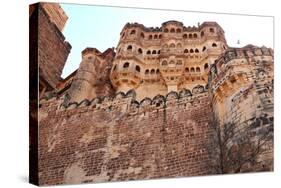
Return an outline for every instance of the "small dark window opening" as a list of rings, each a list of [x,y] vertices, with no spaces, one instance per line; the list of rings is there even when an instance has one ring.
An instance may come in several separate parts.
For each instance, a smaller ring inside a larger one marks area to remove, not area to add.
[[[129,62],[125,62],[127,63],[124,63],[123,68],[128,68],[129,66]]]

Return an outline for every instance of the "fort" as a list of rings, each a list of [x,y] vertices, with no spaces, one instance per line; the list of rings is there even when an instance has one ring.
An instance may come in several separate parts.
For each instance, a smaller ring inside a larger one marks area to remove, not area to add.
[[[250,45],[240,48],[228,47],[222,27],[217,22],[205,22],[192,27],[184,26],[182,22],[172,20],[162,23],[161,27],[148,28],[138,23],[127,23],[120,33],[120,39],[116,48],[110,48],[103,52],[95,48],[87,47],[82,52],[82,60],[78,69],[64,79],[59,78],[71,48],[70,44],[65,41],[62,31],[68,17],[58,4],[40,3],[37,8],[31,9],[30,20],[36,11],[39,20],[38,29],[39,50],[38,57],[40,74],[39,81],[40,98],[38,120],[38,161],[39,185],[45,185],[147,179],[205,175],[229,173],[268,171],[273,171],[273,76],[274,53],[271,48]]]

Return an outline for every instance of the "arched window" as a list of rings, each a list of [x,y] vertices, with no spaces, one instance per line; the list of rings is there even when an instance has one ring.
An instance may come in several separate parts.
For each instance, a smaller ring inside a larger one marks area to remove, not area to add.
[[[217,47],[217,45],[218,44],[214,43],[213,42],[212,47]]]
[[[203,51],[207,50],[206,49],[205,45],[202,50]]]
[[[180,60],[178,60],[176,64],[177,65],[182,65],[182,61]]]
[[[158,38],[161,39],[162,37],[161,33]]]
[[[188,49],[186,49],[185,48],[184,53],[188,53]]]
[[[157,39],[158,37],[159,36],[155,34],[154,37],[154,39]]]
[[[175,44],[173,43],[171,43],[169,47],[171,48],[175,48]]]
[[[189,68],[187,66],[185,69],[185,72],[189,72]]]
[[[148,73],[149,75],[149,70],[147,68],[145,71],[146,76]]]
[[[156,54],[156,50],[154,50],[153,49],[152,54]]]
[[[197,38],[197,34],[195,32],[193,35],[193,38]]]
[[[135,29],[134,31],[133,29],[130,34],[131,34],[131,35],[136,33]]]
[[[114,65],[113,71],[115,71],[117,67],[117,65]]]
[[[190,53],[194,53],[194,50],[192,49],[190,49]]]
[[[165,61],[162,61],[162,66],[166,66],[167,65],[167,61],[163,60]]]
[[[184,34],[183,37],[185,40],[187,38],[187,34]]]
[[[192,34],[190,32],[189,37],[190,38],[192,38]]]
[[[171,33],[175,33],[175,29],[173,28],[171,28],[170,31]]]
[[[204,31],[201,32],[201,37],[205,36],[204,35]]]
[[[204,68],[205,70],[208,69],[208,63],[205,63]]]
[[[136,65],[135,70],[138,72],[140,72],[140,66],[138,65]]]
[[[147,54],[151,54],[151,51],[149,50],[148,49]]]
[[[196,47],[195,52],[195,53],[199,53],[199,51]]]
[[[196,69],[196,72],[200,72],[200,68],[198,66]]]
[[[181,31],[180,27],[179,29],[178,27],[176,30],[177,33],[180,33]]]
[[[143,32],[139,35],[143,38],[144,38],[144,34]]]
[[[132,51],[132,45],[129,45],[127,48],[127,50]]]
[[[177,46],[179,48],[181,48],[182,47],[181,43],[178,43]]]
[[[156,71],[156,74],[160,74],[160,70],[158,68]]]
[[[158,50],[158,54],[160,54],[160,52],[162,51]]]
[[[155,70],[153,68],[151,71],[151,74],[155,74]]]
[[[166,28],[164,30],[165,33],[168,33],[169,30]]]
[[[214,28],[210,28],[209,31],[212,33],[214,33]]]
[[[149,35],[149,39],[152,39],[152,35]]]
[[[125,31],[122,35],[122,37],[123,39],[125,35]]]
[[[141,48],[139,48],[138,51],[139,54],[142,54],[143,52]]]
[[[123,66],[123,68],[128,68],[129,66],[129,62],[125,62]]]
[[[192,67],[190,70],[190,72],[195,72],[195,69]]]

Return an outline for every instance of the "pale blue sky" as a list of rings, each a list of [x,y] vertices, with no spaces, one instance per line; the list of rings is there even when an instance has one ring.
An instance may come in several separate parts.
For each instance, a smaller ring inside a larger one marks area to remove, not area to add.
[[[197,26],[198,22],[211,21],[216,21],[224,29],[227,42],[229,46],[237,47],[241,47],[251,43],[258,46],[264,45],[273,48],[273,18],[271,17],[244,16],[240,15],[218,14],[191,12],[142,9],[97,6],[89,5],[61,4],[62,7],[69,18],[65,26],[63,33],[66,38],[66,40],[70,42],[72,48],[63,71],[62,77],[65,77],[78,68],[81,61],[81,51],[87,47],[94,47],[102,51],[106,50],[107,48],[116,47],[119,39],[119,35],[124,25],[128,22],[137,22],[149,27],[160,27],[163,22],[170,20],[177,20],[183,22],[185,26]],[[240,44],[236,44],[239,39]]]

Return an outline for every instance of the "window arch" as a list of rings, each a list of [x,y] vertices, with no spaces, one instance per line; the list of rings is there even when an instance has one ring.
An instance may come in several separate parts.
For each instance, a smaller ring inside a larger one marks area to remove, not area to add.
[[[161,39],[162,37],[161,33],[158,38]]]
[[[151,51],[149,50],[148,49],[147,54],[151,54]]]
[[[193,38],[197,38],[197,34],[195,32],[193,35]]]
[[[177,46],[179,48],[181,48],[182,47],[181,43],[178,43]]]
[[[213,42],[212,47],[217,47],[217,45],[218,44],[214,43]]]
[[[155,74],[155,70],[153,68],[151,71],[151,74]]]
[[[125,35],[125,31],[122,35],[122,37],[123,39]]]
[[[171,48],[175,48],[175,44],[173,43],[172,43],[168,46]]]
[[[188,49],[186,49],[185,48],[184,53],[188,53]]]
[[[182,65],[182,61],[180,60],[178,60],[176,64],[178,65]]]
[[[198,67],[196,67],[196,72],[200,72],[200,68]]]
[[[175,29],[173,28],[171,28],[170,31],[171,33],[175,33]]]
[[[123,68],[128,68],[129,66],[129,62],[125,62],[123,65]]]
[[[194,50],[192,49],[190,49],[190,53],[194,53]]]
[[[158,54],[160,54],[161,50],[158,50]]]
[[[156,50],[154,50],[153,49],[152,54],[156,54]]]
[[[187,38],[187,34],[184,34],[183,37],[185,40]]]
[[[202,50],[204,52],[206,49],[205,45]]]
[[[189,72],[189,68],[187,66],[185,69],[185,72]]]
[[[214,28],[210,28],[209,31],[212,33],[214,33]]]
[[[139,65],[136,65],[135,69],[137,72],[141,72],[139,71],[141,70]]]
[[[158,37],[159,36],[155,34],[154,37],[154,39],[157,39]]]
[[[143,32],[142,31],[140,35],[143,39],[145,37]]]
[[[132,45],[129,45],[127,48],[127,50],[132,51]]]
[[[190,38],[192,38],[192,34],[190,32],[189,37]]]
[[[208,69],[209,65],[208,67],[208,63],[205,63],[204,68],[205,70]]]
[[[160,74],[160,70],[158,68],[156,71],[156,74]]]
[[[132,35],[136,33],[136,30],[132,30],[130,34]]]
[[[165,60],[163,61],[162,62],[162,66],[166,66],[167,65],[167,61]]]
[[[149,70],[147,68],[145,71],[146,76],[148,73],[149,75]]]
[[[139,48],[138,51],[139,54],[142,54],[143,52],[141,48]]]
[[[178,27],[176,30],[177,33],[180,33],[181,31],[180,27],[179,29]]]
[[[204,31],[201,32],[201,37],[205,36],[204,35]]]
[[[169,30],[166,28],[164,30],[165,33],[168,33]]]
[[[199,53],[199,51],[196,47],[195,52],[195,53]]]
[[[195,72],[195,69],[192,67],[190,70],[190,72]]]
[[[152,39],[152,35],[149,35],[149,39]]]

